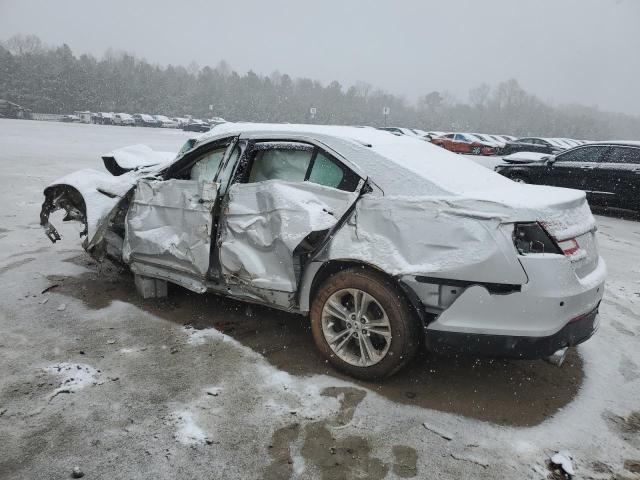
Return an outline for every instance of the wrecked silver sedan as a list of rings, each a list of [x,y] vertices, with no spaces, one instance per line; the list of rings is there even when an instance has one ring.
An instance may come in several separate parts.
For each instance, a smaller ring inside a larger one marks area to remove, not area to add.
[[[315,345],[334,366],[356,377],[368,379],[391,375],[409,361],[422,344],[431,352],[534,358],[545,357],[589,339],[597,327],[597,309],[603,294],[606,267],[598,253],[595,222],[582,191],[517,184],[473,162],[416,139],[367,128],[301,125],[225,124],[186,144],[177,156],[134,145],[102,157],[109,173],[92,170],[75,172],[47,186],[40,221],[52,242],[61,238],[48,219],[53,210],[66,210],[65,219],[83,222],[84,247],[93,257],[123,263],[133,272],[139,291],[146,297],[166,295],[167,281],[199,293],[213,292],[310,316]]]

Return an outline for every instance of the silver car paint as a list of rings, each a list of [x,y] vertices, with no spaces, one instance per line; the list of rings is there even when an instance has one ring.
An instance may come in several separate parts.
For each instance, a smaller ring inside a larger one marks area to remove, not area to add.
[[[251,289],[265,289],[292,292],[296,291],[298,282],[294,266],[294,251],[310,233],[332,229],[358,196],[358,192],[348,192],[307,182],[299,183],[271,180],[263,182],[247,184],[235,184],[229,190],[220,243],[220,261],[223,274],[229,283],[240,283]]]
[[[204,284],[209,267],[212,232],[212,209],[216,196],[216,185],[212,183],[204,183],[191,180],[180,180],[172,179],[164,181],[141,179],[138,183],[126,217],[124,242],[122,255],[125,263],[130,264],[137,263],[148,264],[192,275]]]
[[[232,285],[226,291],[234,296],[303,312],[308,311],[313,276],[322,262],[333,260],[355,260],[372,265],[410,285],[426,306],[445,310],[429,327],[463,331],[467,328],[496,333],[527,332],[536,336],[560,327],[567,321],[566,311],[548,310],[548,322],[531,331],[509,324],[509,318],[518,316],[524,305],[533,313],[535,306],[547,298],[547,289],[553,288],[555,297],[569,298],[576,310],[599,301],[606,268],[595,250],[595,267],[586,275],[589,281],[578,279],[572,261],[560,255],[551,255],[548,260],[562,280],[552,282],[536,269],[538,257],[520,258],[515,251],[510,235],[512,222],[545,220],[548,230],[558,239],[581,234],[592,229],[594,221],[582,194],[567,191],[553,202],[534,196],[518,204],[509,188],[504,189],[504,201],[500,192],[473,192],[468,196],[455,195],[398,164],[390,165],[384,155],[357,140],[322,134],[266,130],[262,132],[240,132],[242,138],[286,139],[308,141],[328,150],[365,179],[370,170],[375,174],[371,181],[382,188],[360,198],[353,213],[297,284],[291,253],[308,233],[332,227],[339,213],[346,211],[356,198],[347,192],[325,195],[315,186],[277,181],[264,182],[269,186],[236,185],[231,188],[225,225],[222,232],[220,254],[223,272]],[[136,192],[128,217],[123,257],[135,273],[170,280],[197,291],[225,290],[205,279],[209,262],[211,205],[201,204],[188,195],[198,191],[204,197],[205,187],[192,185],[188,193],[176,187],[178,181],[140,180],[140,193]],[[482,285],[464,288],[444,299],[441,291],[435,304],[433,289],[415,286],[416,275],[472,281],[523,285],[519,294],[491,295]],[[112,209],[144,172],[117,178],[123,184],[116,197],[96,202],[101,206],[95,214],[93,202],[87,202],[87,217],[91,218],[93,241],[98,237],[98,225],[104,228]],[[505,313],[498,319],[491,319],[492,304]],[[230,134],[223,132],[204,139],[199,145]],[[422,196],[401,197],[402,192],[422,191]],[[477,316],[470,315],[475,302],[481,302]],[[282,217],[287,208],[297,213],[292,217]],[[189,219],[180,225],[185,210],[190,210]],[[93,191],[83,184],[83,197]],[[165,231],[167,225],[175,225],[179,230]],[[530,322],[530,315],[521,315],[522,322]],[[292,200],[306,199],[291,208]],[[296,289],[299,295],[297,305],[293,304]],[[475,318],[475,327],[465,324]],[[328,215],[326,206],[336,215]],[[176,201],[180,208],[170,208]]]

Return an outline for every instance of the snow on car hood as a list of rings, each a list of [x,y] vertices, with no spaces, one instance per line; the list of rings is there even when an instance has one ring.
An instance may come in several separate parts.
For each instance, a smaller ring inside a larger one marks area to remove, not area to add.
[[[168,163],[175,158],[176,152],[155,151],[143,144],[137,144],[113,150],[106,154],[102,155],[102,159],[109,158],[113,158],[118,165],[123,169],[131,169]]]
[[[524,151],[522,152],[518,152],[502,157],[505,162],[512,163],[526,163],[541,162],[553,156],[546,153],[532,152],[528,152]]]

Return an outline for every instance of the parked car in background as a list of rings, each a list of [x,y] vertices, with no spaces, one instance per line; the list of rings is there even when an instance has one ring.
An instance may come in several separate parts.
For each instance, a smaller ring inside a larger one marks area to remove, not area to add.
[[[133,115],[134,120],[136,126],[147,127],[160,127],[162,123],[155,119],[152,115],[138,113]]]
[[[411,131],[416,135],[422,139],[423,138],[428,134],[426,131],[419,129],[410,128]]]
[[[182,131],[204,132],[208,132],[212,127],[210,124],[201,120],[191,118],[186,124],[182,126]]]
[[[534,137],[524,137],[516,140],[517,143],[524,143],[543,146],[548,148],[552,154],[560,152],[568,148],[567,146],[553,139],[548,138]]]
[[[219,124],[226,123],[226,121],[224,118],[220,117],[213,117],[205,120],[209,125],[214,126]]]
[[[517,182],[540,184],[577,189],[585,191],[590,202],[597,205],[635,210],[640,212],[640,142],[599,142],[579,146],[556,155],[551,155],[526,163],[520,161],[516,164],[495,166],[497,172]]]
[[[60,119],[61,122],[70,123],[82,123],[82,121],[80,117],[76,115],[72,115],[71,114],[67,115],[63,115]]]
[[[84,223],[84,249],[100,261],[105,256],[133,271],[139,292],[152,296],[165,291],[168,280],[200,294],[208,291],[309,316],[314,343],[328,363],[353,376],[369,380],[392,375],[414,358],[422,343],[430,352],[533,359],[545,357],[587,340],[596,331],[598,306],[603,296],[606,269],[595,240],[595,220],[581,191],[515,184],[466,158],[460,158],[426,143],[369,129],[335,126],[226,123],[190,143],[178,157],[137,145],[112,152],[104,158],[119,176],[87,169],[64,176],[45,188],[40,222],[52,242],[61,238],[48,218],[54,210],[66,210],[66,218]],[[393,245],[393,254],[381,255]]]
[[[574,139],[563,139],[569,142],[574,146],[577,146],[582,145],[587,142],[585,142],[580,140]]]
[[[74,111],[74,115],[75,115],[79,117],[81,122],[84,123],[91,123],[91,119],[93,114],[89,111]]]
[[[93,114],[91,118],[91,122],[95,124],[106,125],[111,125],[114,123],[113,120],[114,114],[109,112],[98,112]]]
[[[501,143],[507,143],[515,140],[517,138],[512,136],[506,135],[501,135],[491,134],[489,136]]]
[[[427,132],[420,130],[413,129],[409,128],[399,127],[379,127],[376,129],[390,132],[397,135],[405,135],[411,137],[417,137],[422,138]]]
[[[132,115],[125,113],[115,113],[112,119],[113,125],[126,126],[135,126],[135,121]]]
[[[503,140],[497,139],[490,135],[484,134],[474,133],[470,133],[474,138],[479,139],[483,143],[494,148],[494,154],[499,154],[504,146],[505,142]]]
[[[459,133],[451,133],[438,137],[434,138],[430,141],[432,143],[453,152],[478,155],[491,155],[495,153],[495,148],[492,146],[469,134]]]
[[[185,125],[189,123],[189,119],[185,117],[172,117],[171,119],[178,124],[178,128],[182,128]]]
[[[552,154],[558,151],[558,148],[546,142],[534,142],[533,139],[525,138],[506,142],[501,153],[504,155],[510,155],[519,152],[535,152],[545,154]]]
[[[424,136],[425,140],[430,142],[432,139],[438,137],[446,135],[449,132],[432,131],[428,131]]]
[[[159,122],[161,127],[166,128],[177,128],[179,123],[175,121],[166,116],[162,115],[154,115],[153,118],[158,122]]]

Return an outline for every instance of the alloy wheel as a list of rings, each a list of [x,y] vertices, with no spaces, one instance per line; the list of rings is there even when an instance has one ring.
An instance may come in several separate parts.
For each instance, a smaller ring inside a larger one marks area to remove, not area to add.
[[[326,301],[322,311],[322,332],[327,343],[336,356],[351,365],[363,367],[372,366],[383,360],[388,353],[392,337],[389,319],[385,311],[378,301],[370,294],[360,289],[351,288],[340,290],[332,294]]]

